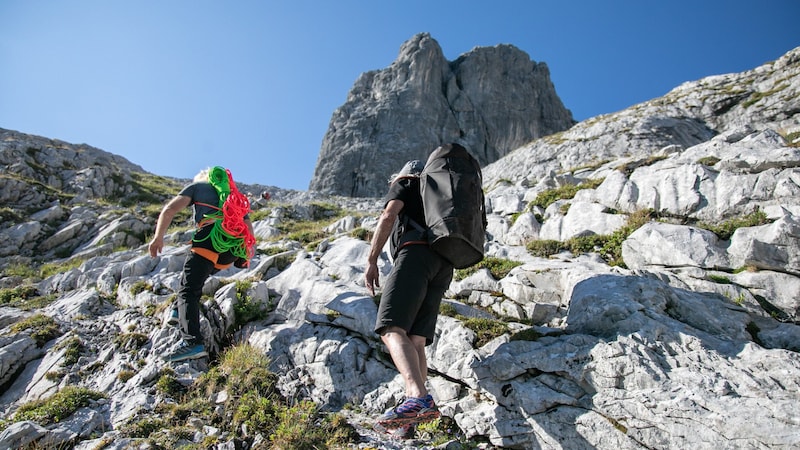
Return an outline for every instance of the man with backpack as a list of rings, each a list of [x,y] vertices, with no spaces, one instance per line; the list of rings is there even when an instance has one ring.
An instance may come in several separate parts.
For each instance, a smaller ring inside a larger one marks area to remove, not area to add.
[[[425,177],[436,177],[430,171],[439,166],[438,159],[442,153],[449,155],[451,150],[468,159],[473,159],[459,144],[447,144],[434,150],[424,168],[421,160],[409,161],[400,172],[391,178],[389,191],[372,240],[365,273],[365,285],[373,296],[379,284],[378,258],[390,237],[393,266],[384,286],[379,305],[375,328],[405,382],[405,399],[401,404],[389,410],[377,420],[377,426],[387,430],[408,430],[418,423],[430,421],[440,417],[440,413],[426,387],[427,369],[425,347],[433,342],[437,318],[442,297],[452,281],[454,264],[431,245],[436,239],[433,222],[450,221],[446,218],[437,220],[442,215],[441,202],[426,199],[423,203],[423,197],[434,197],[432,190],[424,190]],[[481,192],[471,194],[481,200],[478,213],[471,212],[480,223],[479,244],[469,244],[469,248],[479,247],[478,258],[482,258],[483,228],[485,224]],[[442,165],[451,171],[457,166],[477,171],[477,179],[481,179],[478,163],[466,165],[447,161]],[[461,178],[457,173],[451,173],[439,179],[441,184],[446,178],[450,180]],[[477,203],[463,197],[452,201],[458,203]],[[457,238],[450,236],[438,236],[445,241]],[[470,258],[468,265],[477,262]],[[480,183],[472,189],[480,190]],[[451,185],[453,193],[459,190]],[[445,192],[439,197],[448,197]]]
[[[175,362],[207,356],[200,326],[200,303],[203,286],[210,275],[232,265],[240,268],[248,266],[255,242],[252,225],[248,215],[250,209],[249,200],[237,190],[229,171],[219,166],[199,172],[191,183],[185,187],[163,207],[158,219],[154,236],[149,245],[149,254],[154,258],[163,250],[165,234],[176,214],[187,207],[194,206],[194,220],[197,225],[191,244],[191,251],[185,262],[178,295],[177,308],[171,311],[170,321],[180,325],[182,338],[173,352],[163,357],[166,361]]]

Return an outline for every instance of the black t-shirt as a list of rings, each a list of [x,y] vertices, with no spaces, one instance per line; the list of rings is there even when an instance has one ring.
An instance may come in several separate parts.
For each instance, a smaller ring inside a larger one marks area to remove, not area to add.
[[[213,214],[219,211],[219,195],[215,187],[211,184],[207,182],[195,182],[186,186],[180,191],[179,195],[190,197],[194,212],[194,219],[196,224],[202,221],[207,214]],[[243,217],[249,219],[249,213]]]
[[[179,195],[190,197],[194,210],[194,219],[197,224],[203,219],[206,214],[212,214],[219,210],[219,195],[215,188],[208,182],[195,182],[183,188]],[[204,205],[211,205],[211,207]]]
[[[423,228],[426,226],[424,217],[424,213],[422,201],[419,190],[419,178],[402,178],[392,184],[385,198],[384,207],[390,200],[398,200],[402,201],[404,205],[400,214],[405,215],[417,222]]]
[[[393,258],[396,258],[397,252],[403,243],[410,241],[420,242],[425,241],[424,231],[426,225],[422,200],[419,190],[419,178],[402,178],[392,184],[385,198],[385,205],[392,200],[399,200],[403,202],[403,207],[400,212],[399,217],[395,224],[391,235],[390,248]],[[410,219],[417,223],[423,231],[418,230],[406,219]]]

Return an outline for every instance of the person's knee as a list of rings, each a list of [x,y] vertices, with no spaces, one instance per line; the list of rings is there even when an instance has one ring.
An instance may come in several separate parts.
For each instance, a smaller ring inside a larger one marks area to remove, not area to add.
[[[382,329],[380,333],[381,335],[382,336],[393,333],[399,333],[403,335],[407,335],[406,331],[400,327],[392,325],[389,325]]]
[[[409,335],[409,338],[414,346],[418,349],[420,349],[424,351],[424,347],[426,346],[427,340],[424,336],[414,335]]]
[[[407,332],[403,329],[399,327],[395,326],[388,326],[380,331],[380,335],[381,339],[385,342],[388,340],[399,338],[408,338]]]

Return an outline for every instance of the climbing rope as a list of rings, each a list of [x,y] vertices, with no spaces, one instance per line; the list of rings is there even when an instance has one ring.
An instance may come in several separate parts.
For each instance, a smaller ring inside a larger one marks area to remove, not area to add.
[[[248,198],[237,189],[230,171],[218,165],[209,171],[209,182],[216,190],[220,199],[217,211],[205,215],[203,220],[198,223],[198,227],[212,226],[210,233],[205,239],[211,239],[212,246],[219,254],[229,251],[235,256],[249,261],[254,254],[254,248],[256,240],[244,220],[245,215],[250,212],[250,203]]]

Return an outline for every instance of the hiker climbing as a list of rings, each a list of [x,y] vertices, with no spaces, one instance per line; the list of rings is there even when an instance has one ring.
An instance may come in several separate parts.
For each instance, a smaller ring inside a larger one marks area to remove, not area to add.
[[[208,277],[217,271],[234,265],[239,268],[247,267],[254,253],[255,238],[249,217],[250,203],[246,196],[238,191],[229,170],[219,166],[199,172],[193,182],[185,187],[163,207],[158,219],[154,236],[149,245],[149,253],[153,258],[163,250],[165,233],[178,212],[189,206],[194,206],[194,220],[197,225],[191,244],[191,250],[185,262],[176,307],[170,313],[169,323],[180,324],[182,339],[173,353],[165,356],[165,360],[173,362],[207,356],[202,334],[200,330],[199,307],[203,286]]]
[[[454,264],[464,267],[477,263],[483,256],[483,244],[486,222],[480,183],[480,168],[465,149],[457,144],[446,144],[433,151],[424,167],[421,161],[409,161],[390,181],[389,191],[372,240],[365,273],[365,285],[373,296],[380,285],[377,261],[389,237],[394,265],[385,283],[379,304],[375,327],[405,382],[405,400],[378,418],[376,428],[397,432],[403,437],[413,434],[416,424],[440,418],[440,413],[426,386],[427,366],[425,347],[433,342],[440,302],[452,279]],[[448,188],[439,192],[432,187],[424,187],[425,183],[433,184],[437,180],[448,183]],[[448,211],[455,211],[464,217],[452,217]],[[459,224],[465,224],[469,230],[459,230]]]

